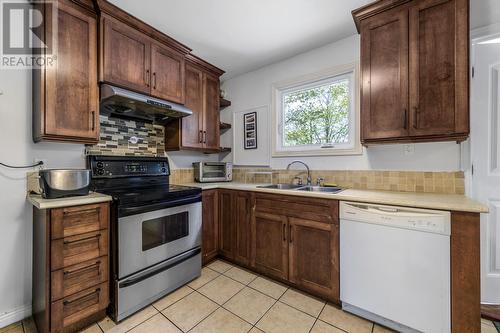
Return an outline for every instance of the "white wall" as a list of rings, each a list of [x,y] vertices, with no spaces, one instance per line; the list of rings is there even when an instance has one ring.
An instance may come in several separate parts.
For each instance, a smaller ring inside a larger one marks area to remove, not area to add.
[[[31,273],[32,241],[32,206],[26,202],[26,169],[14,170],[0,166],[0,313],[0,327],[11,323],[30,315],[31,307]],[[47,162],[46,168],[77,168],[85,166],[84,151],[84,146],[80,144],[50,143],[42,143],[34,144],[31,137],[31,73],[26,70],[0,70],[0,104],[0,162],[15,165],[31,164],[35,158],[41,158]],[[218,160],[218,155],[209,155],[178,152],[168,154],[171,159],[172,168],[179,168],[190,167],[192,162],[205,159]]]
[[[271,87],[273,83],[317,72],[340,65],[348,64],[359,60],[360,55],[359,46],[359,36],[356,35],[313,50],[234,78],[224,82],[222,87],[227,93],[227,98],[232,101],[232,106],[221,113],[222,120],[226,122],[232,122],[232,112],[238,112],[264,105],[271,105],[272,92]],[[300,158],[308,163],[314,169],[345,169],[410,170],[448,171],[460,169],[460,146],[453,142],[414,144],[414,154],[405,155],[404,151],[404,145],[377,146],[364,149],[363,154],[355,156],[305,157]],[[275,168],[285,168],[288,163],[295,158],[271,158],[270,167]],[[258,128],[258,138],[260,142],[270,141],[270,126],[266,128]],[[232,145],[232,133],[227,133],[222,136],[222,145]],[[224,161],[232,161],[232,155],[224,157]],[[241,129],[239,124],[233,125],[233,129]],[[242,145],[239,139],[235,144]],[[273,109],[269,107],[269,113]]]

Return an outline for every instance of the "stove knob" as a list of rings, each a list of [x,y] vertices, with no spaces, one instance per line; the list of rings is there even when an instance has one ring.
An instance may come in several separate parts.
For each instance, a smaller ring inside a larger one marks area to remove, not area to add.
[[[97,168],[102,169],[104,166],[103,162],[97,162],[96,164]]]
[[[160,173],[166,173],[167,171],[168,170],[164,167],[162,167],[160,171],[162,172]]]
[[[100,176],[104,175],[104,170],[102,169],[98,169],[97,172],[98,175]]]

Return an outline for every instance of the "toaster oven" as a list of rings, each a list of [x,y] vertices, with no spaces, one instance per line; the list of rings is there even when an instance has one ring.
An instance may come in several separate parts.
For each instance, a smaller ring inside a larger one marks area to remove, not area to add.
[[[194,178],[196,182],[204,183],[209,182],[227,182],[232,181],[232,163],[222,162],[197,162],[193,163],[194,171]]]

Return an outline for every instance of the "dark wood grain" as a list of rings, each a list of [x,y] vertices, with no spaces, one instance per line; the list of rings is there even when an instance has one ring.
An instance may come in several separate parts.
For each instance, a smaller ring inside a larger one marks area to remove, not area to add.
[[[481,316],[480,295],[480,215],[475,213],[452,212],[451,219],[451,306],[452,333],[480,333],[481,329],[480,320]]]
[[[46,22],[57,20],[58,27],[55,39],[56,47],[56,64],[33,71],[33,90],[34,94],[33,123],[33,138],[35,142],[44,140],[53,141],[66,141],[86,143],[97,143],[99,133],[99,119],[97,75],[97,15],[85,7],[68,0],[63,0],[58,2],[57,10],[55,12],[56,18],[52,17],[53,12],[48,10],[44,12]],[[51,38],[53,33],[50,25],[44,27],[46,38]]]
[[[202,223],[202,255],[203,265],[214,259],[218,255],[219,223],[219,213],[218,190],[204,190],[202,194],[203,218]]]
[[[221,255],[226,258],[230,259],[234,259],[234,244],[235,225],[233,219],[234,218],[233,209],[234,200],[233,191],[229,190],[219,190],[219,250]]]
[[[152,70],[151,94],[156,97],[179,103],[184,105],[185,99],[185,63],[184,54],[175,51],[166,47],[166,46],[153,43],[151,50],[151,72]]]
[[[209,150],[211,149],[215,150],[220,148],[220,130],[219,125],[220,121],[219,102],[219,78],[208,73],[204,73],[204,106],[203,129],[204,133],[203,134],[204,138],[203,140],[204,148]]]
[[[243,266],[248,266],[250,262],[251,240],[251,216],[253,205],[252,192],[244,191],[234,191],[233,194],[234,198],[233,211],[235,227],[234,236],[234,261]]]
[[[406,8],[398,8],[392,10],[363,21],[361,27],[361,57],[362,79],[362,102],[361,106],[362,128],[362,141],[373,139],[381,139],[408,136],[408,14]]]
[[[203,87],[203,72],[200,68],[195,66],[190,63],[186,63],[186,96],[185,105],[192,110],[193,114],[182,119],[182,147],[199,148],[199,149],[203,148],[203,114],[204,110]]]
[[[106,203],[102,204],[98,204],[53,209],[50,211],[51,217],[52,227],[51,235],[52,239],[57,239],[76,235],[108,228],[109,222],[109,205]]]
[[[414,0],[378,0],[359,8],[352,11],[352,15],[356,25],[358,32],[361,32],[361,27],[362,21],[376,15],[387,11],[391,9],[412,1]]]
[[[484,318],[495,321],[500,322],[500,305],[496,305],[482,304],[481,307],[481,316]]]

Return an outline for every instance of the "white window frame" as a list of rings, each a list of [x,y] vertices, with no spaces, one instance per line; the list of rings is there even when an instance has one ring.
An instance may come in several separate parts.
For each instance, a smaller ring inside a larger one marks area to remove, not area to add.
[[[359,79],[359,67],[358,62],[346,65],[334,67],[320,72],[299,77],[284,81],[278,82],[272,85],[272,118],[273,122],[272,127],[272,157],[303,156],[344,155],[358,155],[362,154],[362,148],[360,140]],[[350,78],[350,95],[349,126],[349,143],[343,144],[325,145],[321,146],[315,145],[306,145],[289,147],[283,146],[283,96],[287,93],[308,89],[334,82],[343,76]]]

